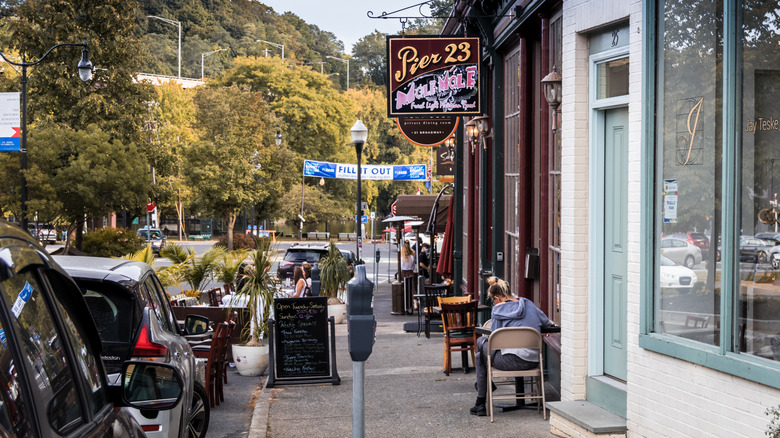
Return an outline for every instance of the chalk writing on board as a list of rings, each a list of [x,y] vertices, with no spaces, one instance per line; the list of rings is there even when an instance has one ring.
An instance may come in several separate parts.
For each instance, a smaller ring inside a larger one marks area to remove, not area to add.
[[[291,298],[275,299],[274,304],[274,312],[276,320],[276,332],[275,341],[276,353],[275,357],[276,365],[275,370],[277,377],[286,378],[326,376],[330,375],[330,360],[328,348],[327,301],[326,297],[309,297],[305,298]]]

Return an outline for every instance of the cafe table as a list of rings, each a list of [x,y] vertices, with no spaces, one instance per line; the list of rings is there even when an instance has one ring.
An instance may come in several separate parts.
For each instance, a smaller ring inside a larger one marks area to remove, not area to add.
[[[497,404],[495,407],[501,410],[501,412],[506,412],[526,408],[536,408],[536,403],[531,403],[526,405],[524,399],[516,399],[515,405],[503,404]],[[550,326],[548,327],[542,327],[540,331],[544,338],[550,336],[556,336],[555,334],[560,332],[560,326]],[[524,386],[525,382],[524,378],[515,378],[515,392],[518,393],[524,392]],[[488,336],[493,332],[489,327],[476,327],[476,334]]]

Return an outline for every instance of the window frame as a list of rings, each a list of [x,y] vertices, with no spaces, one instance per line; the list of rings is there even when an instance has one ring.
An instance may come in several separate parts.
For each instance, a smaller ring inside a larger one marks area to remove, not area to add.
[[[641,259],[653,262],[640,264],[640,320],[639,347],[739,377],[780,390],[780,363],[732,351],[738,293],[737,277],[734,270],[739,232],[737,228],[738,186],[741,158],[738,153],[740,142],[737,129],[740,111],[736,105],[739,85],[738,56],[741,37],[738,26],[740,0],[723,0],[723,90],[722,109],[723,119],[722,170],[722,266],[731,268],[721,270],[721,297],[720,304],[721,320],[730,322],[721,326],[720,345],[708,345],[672,335],[653,333],[653,299],[655,291],[655,250],[654,243],[656,203],[655,199],[656,155],[655,144],[657,123],[655,114],[657,79],[656,71],[657,53],[663,43],[661,36],[657,35],[660,0],[643,1],[642,78],[642,146],[641,199]]]

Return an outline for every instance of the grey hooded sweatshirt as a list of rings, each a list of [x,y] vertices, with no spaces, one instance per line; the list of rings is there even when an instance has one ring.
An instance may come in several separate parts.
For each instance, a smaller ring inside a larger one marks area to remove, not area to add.
[[[540,331],[542,327],[546,327],[552,325],[548,317],[529,300],[525,298],[519,298],[519,301],[507,301],[493,307],[492,312],[491,330],[495,331],[500,328],[507,327],[530,327]],[[513,354],[528,362],[539,362],[539,351],[536,349],[502,349],[500,354]]]

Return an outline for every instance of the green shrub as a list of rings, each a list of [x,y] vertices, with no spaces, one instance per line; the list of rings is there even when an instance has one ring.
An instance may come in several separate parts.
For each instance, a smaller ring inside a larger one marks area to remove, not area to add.
[[[233,233],[233,250],[244,249],[254,250],[257,246],[258,241],[259,242],[260,238],[248,234],[242,233]],[[224,235],[217,238],[215,246],[227,247],[228,236]]]
[[[84,234],[82,245],[82,250],[91,256],[110,257],[118,257],[138,251],[145,246],[145,241],[130,229],[108,227]]]

